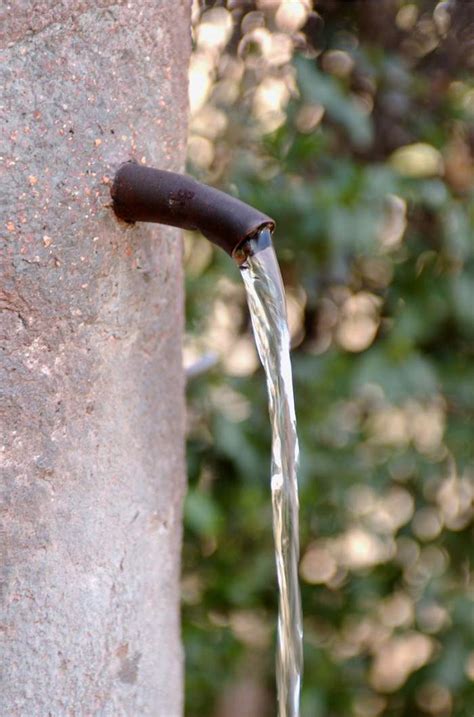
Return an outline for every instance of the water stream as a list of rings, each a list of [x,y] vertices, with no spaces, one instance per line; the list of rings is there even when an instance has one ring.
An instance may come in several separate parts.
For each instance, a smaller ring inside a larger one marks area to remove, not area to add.
[[[245,286],[257,349],[266,374],[272,438],[271,484],[276,565],[279,589],[278,640],[276,666],[279,717],[298,717],[303,658],[302,653],[302,624],[300,594],[298,579],[299,544],[299,510],[297,478],[298,445],[290,357],[290,345],[286,314],[285,296],[280,272],[268,229],[263,229],[256,238],[247,241],[237,257]]]

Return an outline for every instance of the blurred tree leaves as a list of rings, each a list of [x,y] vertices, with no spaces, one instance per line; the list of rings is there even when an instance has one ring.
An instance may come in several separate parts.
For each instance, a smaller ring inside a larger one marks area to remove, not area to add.
[[[210,0],[194,6],[195,52],[200,103],[194,104],[190,130],[190,170],[200,178],[232,192],[277,219],[275,242],[287,291],[300,444],[301,570],[305,634],[305,670],[302,700],[302,717],[471,717],[474,712],[474,623],[472,562],[474,475],[474,55],[474,3],[427,0],[291,0]],[[250,679],[260,700],[245,708],[249,717],[275,714],[273,664],[277,600],[272,538],[269,478],[270,442],[264,379],[251,347],[249,319],[237,270],[223,253],[211,252],[205,239],[186,238],[188,328],[185,349],[188,364],[210,351],[218,357],[218,366],[189,380],[188,465],[190,488],[186,506],[183,563],[183,633],[187,655],[187,717],[241,717],[243,705],[230,696]]]
[[[345,130],[350,140],[356,148],[362,149],[368,146],[373,138],[372,123],[370,117],[361,110],[339,84],[335,78],[319,71],[313,62],[300,59],[296,62],[297,72],[297,82],[303,100],[309,103],[321,105],[330,119]]]

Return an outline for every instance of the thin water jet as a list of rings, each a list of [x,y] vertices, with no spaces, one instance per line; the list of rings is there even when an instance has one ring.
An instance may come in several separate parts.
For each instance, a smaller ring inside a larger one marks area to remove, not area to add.
[[[298,447],[290,355],[290,345],[284,289],[278,264],[271,240],[275,223],[271,218],[237,199],[186,176],[142,166],[128,161],[118,169],[111,191],[114,211],[119,218],[127,222],[150,221],[202,232],[207,238],[230,254],[239,267],[244,282],[256,345],[266,376],[272,437],[271,484],[275,554],[279,592],[278,636],[276,671],[279,717],[298,717],[303,664],[301,603],[298,576],[299,550],[299,510],[297,477]]]
[[[248,240],[239,248],[239,264],[246,291],[256,345],[266,375],[272,438],[271,483],[275,553],[279,590],[277,669],[278,717],[297,717],[299,713],[299,702],[303,667],[301,603],[298,576],[299,552],[299,507],[297,477],[298,446],[290,354],[290,341],[286,315],[286,305],[283,284],[269,229],[264,227],[255,237]]]

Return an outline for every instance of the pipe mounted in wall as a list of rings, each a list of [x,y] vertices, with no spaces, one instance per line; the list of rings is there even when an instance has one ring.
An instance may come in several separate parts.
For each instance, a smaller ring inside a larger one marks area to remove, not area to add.
[[[272,232],[276,223],[271,218],[256,209],[225,193],[203,184],[188,176],[148,167],[132,162],[125,162],[116,173],[111,191],[114,211],[119,218],[127,222],[146,221],[169,225],[189,230],[198,230],[209,240],[223,249],[232,256],[237,247],[266,226]]]

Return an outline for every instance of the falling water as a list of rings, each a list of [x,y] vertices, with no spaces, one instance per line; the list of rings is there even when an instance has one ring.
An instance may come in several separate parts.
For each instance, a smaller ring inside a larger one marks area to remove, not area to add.
[[[272,455],[271,482],[275,552],[279,591],[278,639],[276,667],[279,717],[298,717],[302,667],[302,625],[300,596],[298,578],[299,543],[297,468],[298,446],[289,348],[290,350],[284,291],[280,271],[271,241],[270,231],[265,227],[254,239],[249,239],[236,255],[245,285],[254,334],[259,356],[265,370],[269,400],[269,409],[272,431]]]

